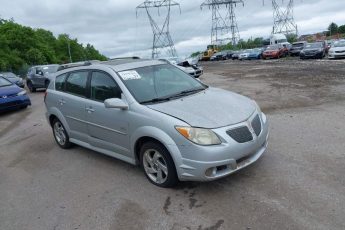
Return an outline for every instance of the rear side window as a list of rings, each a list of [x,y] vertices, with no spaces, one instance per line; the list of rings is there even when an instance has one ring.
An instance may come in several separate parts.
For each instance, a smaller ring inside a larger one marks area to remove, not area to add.
[[[77,72],[72,72],[69,76],[66,82],[66,92],[79,96],[85,97],[86,93],[86,87],[87,83],[88,73],[87,71],[81,71]]]
[[[55,89],[58,91],[64,91],[65,89],[65,84],[66,76],[68,75],[64,74],[63,75],[57,76],[55,82]]]
[[[91,87],[91,99],[94,100],[98,101],[103,102],[107,99],[114,98],[121,98],[121,90],[112,77],[105,73],[101,72],[93,72],[92,75],[90,89]]]

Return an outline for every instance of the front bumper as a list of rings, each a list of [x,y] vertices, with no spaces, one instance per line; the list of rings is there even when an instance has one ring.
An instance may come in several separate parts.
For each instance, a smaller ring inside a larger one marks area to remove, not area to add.
[[[214,146],[201,146],[193,144],[186,146],[178,146],[180,152],[182,156],[181,163],[177,168],[179,179],[182,181],[209,181],[218,179],[227,176],[240,170],[250,165],[258,160],[264,153],[267,147],[269,131],[268,128],[268,123],[263,113],[260,117],[262,125],[262,130],[259,136],[253,135],[253,141],[240,144],[231,138],[226,132],[230,129],[247,125],[247,121],[233,126],[220,128],[213,130],[223,141],[222,145]],[[258,114],[256,113],[248,119],[251,120]]]
[[[337,58],[341,59],[339,58],[345,58],[345,52],[341,53],[329,53],[329,59],[339,59]]]
[[[31,105],[31,102],[28,96],[26,95],[21,95],[23,96],[19,96],[7,98],[1,98],[0,101],[0,112],[3,112],[12,110],[27,106]]]

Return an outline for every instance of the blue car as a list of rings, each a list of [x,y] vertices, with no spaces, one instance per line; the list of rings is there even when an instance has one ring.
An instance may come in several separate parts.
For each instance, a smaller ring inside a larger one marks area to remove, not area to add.
[[[21,108],[26,108],[31,105],[31,102],[29,98],[26,93],[26,91],[22,89],[8,80],[2,77],[0,77],[0,112],[3,112]]]
[[[263,49],[260,48],[257,48],[253,49],[250,53],[249,52],[248,59],[261,59],[262,57]]]

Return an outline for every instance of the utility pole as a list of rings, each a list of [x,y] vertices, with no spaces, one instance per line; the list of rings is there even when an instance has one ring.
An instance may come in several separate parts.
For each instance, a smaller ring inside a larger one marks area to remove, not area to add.
[[[232,45],[236,45],[240,39],[240,36],[237,22],[235,12],[235,8],[237,4],[241,4],[244,6],[243,0],[207,0],[201,4],[201,9],[207,7],[212,10],[212,19],[211,40],[211,44],[216,46],[221,45],[228,44],[230,41]],[[226,10],[225,15],[220,9],[225,6]]]
[[[145,0],[143,3],[136,7],[136,11],[143,9],[145,10],[149,19],[153,34],[152,55],[152,59],[158,58],[166,55],[172,57],[177,57],[177,53],[175,48],[174,43],[171,37],[169,29],[170,25],[171,7],[178,6],[180,9],[180,4],[172,0]],[[164,21],[161,27],[154,18],[151,9],[157,9],[159,15],[162,8],[163,9],[166,10],[166,16],[164,17]],[[181,8],[180,11],[181,13]]]
[[[274,23],[272,33],[274,34],[281,33],[286,35],[290,35],[292,34],[297,36],[298,34],[298,28],[296,22],[295,24],[294,15],[294,0],[289,0],[287,5],[285,9],[284,9],[278,5],[277,0],[272,0],[273,13]],[[282,0],[282,4],[283,3],[285,2]]]

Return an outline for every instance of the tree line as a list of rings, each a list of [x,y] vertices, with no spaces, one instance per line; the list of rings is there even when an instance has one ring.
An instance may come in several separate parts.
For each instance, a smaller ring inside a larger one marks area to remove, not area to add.
[[[74,62],[89,60],[107,60],[107,58],[103,55],[90,44],[82,45],[76,38],[72,38],[67,34],[61,34],[55,37],[52,32],[44,29],[36,29],[18,24],[12,20],[0,19],[0,71],[11,71],[17,74],[25,75],[26,72],[29,67],[34,65],[55,64],[60,64],[69,63],[70,59]]]

